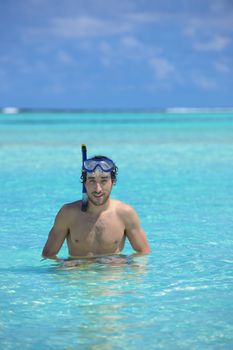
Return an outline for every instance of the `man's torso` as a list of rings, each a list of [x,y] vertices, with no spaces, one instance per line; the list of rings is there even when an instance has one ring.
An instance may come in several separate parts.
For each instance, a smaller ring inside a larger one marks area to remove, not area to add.
[[[70,257],[96,256],[112,254],[117,254],[123,249],[125,241],[125,226],[118,212],[117,208],[121,203],[111,199],[111,204],[108,209],[97,215],[89,212],[82,212],[80,208],[81,203],[79,201],[69,204],[69,217],[67,241]]]

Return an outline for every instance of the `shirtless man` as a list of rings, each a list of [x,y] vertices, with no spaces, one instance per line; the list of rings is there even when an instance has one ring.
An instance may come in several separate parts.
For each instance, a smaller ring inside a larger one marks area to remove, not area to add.
[[[80,200],[64,205],[57,214],[54,224],[50,232],[42,253],[42,257],[59,260],[56,255],[64,242],[66,239],[70,257],[74,259],[96,257],[117,254],[121,252],[127,237],[133,249],[140,255],[148,254],[151,251],[145,234],[140,226],[139,219],[134,209],[130,206],[124,203],[114,199],[110,199],[111,190],[116,181],[117,168],[111,159],[103,156],[96,156],[85,161],[83,165],[82,174],[81,178],[86,189],[88,204],[86,211],[82,211],[82,201]]]

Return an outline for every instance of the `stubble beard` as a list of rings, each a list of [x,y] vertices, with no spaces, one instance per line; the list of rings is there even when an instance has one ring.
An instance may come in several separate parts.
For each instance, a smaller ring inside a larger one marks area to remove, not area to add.
[[[95,206],[102,206],[109,200],[110,194],[109,192],[109,194],[105,195],[107,194],[103,194],[103,197],[101,197],[101,200],[100,200],[93,195],[89,196],[88,194],[88,201],[89,201]]]

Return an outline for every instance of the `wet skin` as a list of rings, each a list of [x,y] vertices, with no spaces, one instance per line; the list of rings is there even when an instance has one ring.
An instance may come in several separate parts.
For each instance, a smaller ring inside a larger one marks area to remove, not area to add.
[[[141,254],[147,254],[150,250],[145,234],[142,229],[137,215],[134,209],[130,206],[122,202],[110,198],[111,191],[113,186],[110,173],[98,172],[87,174],[87,178],[85,185],[88,197],[88,208],[86,212],[81,212],[81,201],[77,201],[64,205],[57,214],[54,224],[50,232],[46,243],[42,253],[43,257],[48,258],[56,259],[56,255],[59,251],[64,241],[66,240],[70,256],[74,258],[84,258],[95,257],[120,253],[123,249],[126,237],[128,238],[134,250]]]

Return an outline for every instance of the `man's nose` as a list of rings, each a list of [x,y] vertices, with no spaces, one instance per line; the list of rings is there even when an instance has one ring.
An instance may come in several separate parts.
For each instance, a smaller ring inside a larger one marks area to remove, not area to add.
[[[96,183],[96,192],[101,192],[102,191],[102,187],[101,187],[100,183]]]

